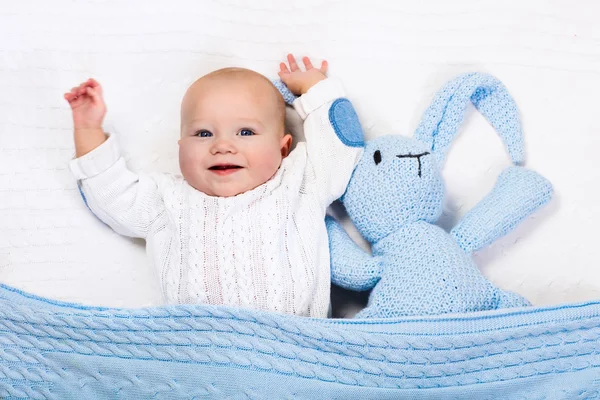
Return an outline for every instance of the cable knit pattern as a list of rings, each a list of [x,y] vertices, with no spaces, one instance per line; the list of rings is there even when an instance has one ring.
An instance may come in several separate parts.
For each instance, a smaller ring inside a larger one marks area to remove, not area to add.
[[[80,182],[90,209],[101,219],[119,233],[130,236],[146,238],[149,256],[160,277],[165,301],[169,304],[205,303],[247,307],[306,316],[325,317],[329,307],[329,257],[324,220],[326,207],[343,192],[363,148],[346,146],[340,139],[344,134],[344,125],[333,127],[328,113],[332,103],[343,96],[343,88],[329,78],[317,84],[293,103],[305,122],[306,143],[300,143],[283,161],[276,175],[264,184],[252,190],[233,197],[221,198],[208,196],[192,188],[180,177],[161,175],[137,175],[127,169],[113,136],[95,150],[71,163],[71,169]]]
[[[188,275],[187,284],[187,299],[182,299],[184,303],[206,303],[208,290],[207,287],[208,278],[205,269],[205,265],[210,264],[208,260],[210,253],[206,251],[207,248],[215,246],[212,242],[210,247],[205,245],[205,241],[212,236],[200,234],[206,231],[209,223],[216,220],[212,218],[212,215],[207,215],[209,208],[205,210],[202,206],[202,202],[197,197],[191,197],[192,204],[189,208],[190,212],[190,230],[188,235],[188,253],[189,255],[187,271]]]
[[[88,307],[45,300],[0,284],[0,397],[11,399],[131,399],[228,398],[274,399],[357,398],[390,399],[404,398],[469,399],[496,399],[501,392],[503,399],[595,399],[600,395],[600,302],[447,316],[394,319],[384,321],[311,319],[247,309],[201,305],[186,305],[141,309],[111,309]]]
[[[471,253],[501,237],[550,200],[552,193],[552,185],[539,174],[518,166],[510,166],[501,174],[494,189],[466,215],[450,234],[434,224],[441,214],[444,200],[444,190],[441,169],[446,152],[464,118],[467,104],[470,100],[498,130],[514,162],[523,163],[523,140],[516,105],[500,81],[488,75],[472,73],[459,76],[441,89],[426,112],[413,139],[395,135],[381,137],[368,142],[342,200],[352,221],[364,238],[372,244],[372,256],[359,248],[332,218],[327,220],[332,260],[332,282],[352,290],[373,289],[366,308],[357,314],[357,318],[373,318],[468,312],[529,305],[528,301],[516,294],[504,291],[492,285],[480,272],[470,257]]]

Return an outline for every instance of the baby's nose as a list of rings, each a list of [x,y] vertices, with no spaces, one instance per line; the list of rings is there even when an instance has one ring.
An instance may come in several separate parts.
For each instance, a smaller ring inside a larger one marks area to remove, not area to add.
[[[236,150],[234,145],[230,140],[224,139],[219,139],[214,142],[212,149],[213,153],[213,154],[220,153],[234,153]]]

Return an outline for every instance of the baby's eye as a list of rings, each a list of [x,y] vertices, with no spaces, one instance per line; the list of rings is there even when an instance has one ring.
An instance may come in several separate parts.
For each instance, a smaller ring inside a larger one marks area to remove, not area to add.
[[[252,130],[248,129],[241,129],[239,133],[240,136],[251,136],[255,134]]]
[[[212,133],[208,131],[204,130],[200,130],[196,132],[195,135],[196,136],[205,138],[206,137],[211,137],[212,135]]]

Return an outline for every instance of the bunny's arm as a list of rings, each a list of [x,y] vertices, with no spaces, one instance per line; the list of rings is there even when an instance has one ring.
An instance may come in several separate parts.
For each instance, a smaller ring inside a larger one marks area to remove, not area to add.
[[[326,219],[326,224],[329,237],[331,265],[331,277],[332,283],[347,289],[357,291],[364,291],[373,288],[380,279],[382,270],[380,260],[376,257],[371,256],[359,247],[348,235],[341,225],[332,218],[328,216]]]
[[[523,167],[511,166],[503,171],[492,191],[464,216],[460,222],[452,229],[451,233],[464,251],[470,254],[485,247],[511,231],[522,221],[550,201],[553,191],[551,183],[539,174]]]

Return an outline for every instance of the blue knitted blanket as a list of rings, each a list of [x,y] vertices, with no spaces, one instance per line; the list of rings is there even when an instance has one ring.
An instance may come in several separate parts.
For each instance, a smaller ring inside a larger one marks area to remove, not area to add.
[[[524,308],[438,316],[364,320],[313,319],[240,309],[204,305],[133,309],[96,308],[58,302],[27,294],[7,286],[0,286],[0,397],[6,399],[315,399],[416,399],[600,399],[600,301],[554,307]]]

